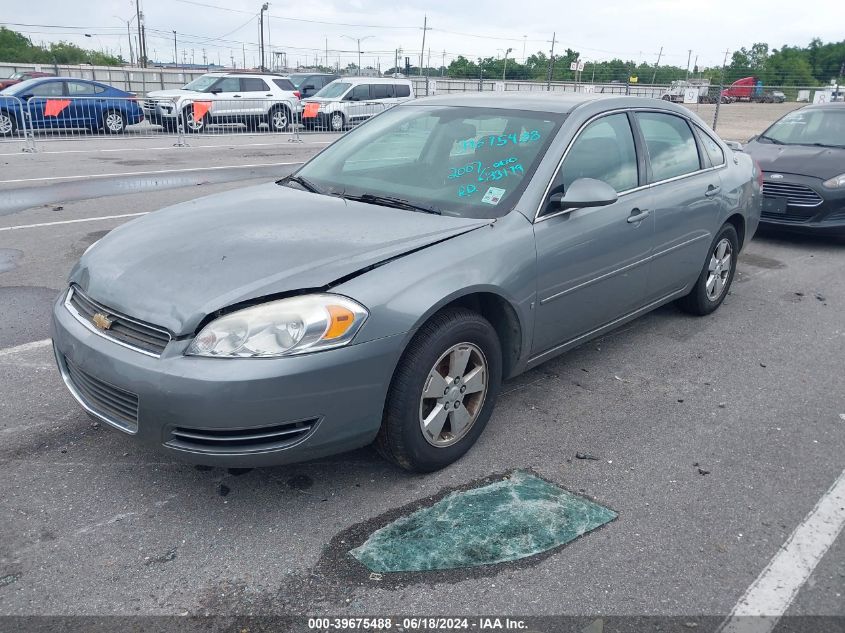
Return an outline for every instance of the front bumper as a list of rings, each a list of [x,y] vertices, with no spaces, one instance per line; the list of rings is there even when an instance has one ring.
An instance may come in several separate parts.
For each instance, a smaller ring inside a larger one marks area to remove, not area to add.
[[[813,206],[801,206],[788,202],[784,213],[774,213],[767,210],[767,200],[783,197],[766,190],[766,185],[771,182],[770,172],[764,172],[763,211],[760,220],[762,226],[775,227],[807,233],[845,234],[845,190],[833,190],[822,187],[820,179],[806,176],[787,174],[781,179],[777,181],[778,185],[795,186],[814,192],[820,201]]]
[[[64,292],[53,308],[52,335],[58,365],[65,382],[74,397],[92,415],[141,441],[189,462],[234,467],[257,467],[297,462],[351,450],[372,443],[380,425],[386,393],[401,352],[402,335],[312,354],[276,359],[219,359],[188,357],[183,354],[190,340],[173,340],[158,359],[126,348],[86,328],[64,305]],[[114,415],[115,408],[103,403],[114,402],[125,412],[128,401],[138,414],[134,425]]]

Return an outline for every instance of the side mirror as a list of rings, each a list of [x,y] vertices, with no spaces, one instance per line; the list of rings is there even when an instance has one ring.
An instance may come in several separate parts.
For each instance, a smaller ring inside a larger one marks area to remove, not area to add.
[[[589,178],[579,178],[572,183],[566,192],[556,192],[551,195],[549,201],[554,210],[562,210],[586,207],[595,207],[606,206],[617,201],[618,197],[617,192],[608,184],[600,180]]]
[[[209,91],[212,94],[216,95],[221,93],[221,89],[217,88],[214,88]]]
[[[741,143],[734,141],[730,141],[724,140],[725,143],[731,150],[740,152],[743,151],[743,147]],[[752,140],[757,137],[753,137]]]

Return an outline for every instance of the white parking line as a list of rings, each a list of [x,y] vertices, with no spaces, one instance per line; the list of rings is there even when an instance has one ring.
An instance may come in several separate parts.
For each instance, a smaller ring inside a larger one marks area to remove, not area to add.
[[[186,147],[170,145],[172,146],[129,148],[125,147],[111,148],[76,149],[66,150],[39,150],[37,154],[49,155],[54,154],[87,153],[97,153],[141,151],[185,150]],[[243,144],[231,143],[225,143],[209,145],[196,145],[188,144],[187,149],[199,149],[212,148],[216,149],[225,148],[230,148],[235,149],[249,147],[280,146],[278,142],[273,143],[247,143]],[[319,141],[303,140],[303,144],[326,145],[333,143],[333,140],[323,141]],[[19,151],[18,152],[0,153],[0,157],[5,156],[18,156],[25,155]]]
[[[794,531],[751,586],[746,591],[720,629],[720,633],[768,633],[772,631],[814,569],[845,526],[845,470],[838,478]]]
[[[43,340],[35,341],[4,349],[0,349],[0,357],[9,356],[35,349],[41,348],[50,345],[53,341],[50,339],[45,339]]]
[[[4,227],[0,227],[0,232],[42,227],[93,221],[134,217],[145,215],[150,212],[140,212],[136,213],[104,216],[50,222],[22,225]]]
[[[286,166],[302,164],[302,161],[254,164],[240,165],[231,165],[175,169],[150,171],[128,172],[124,172],[100,174],[91,174],[71,176],[60,176],[4,180],[0,181],[0,184],[7,184],[25,182],[35,182],[61,180],[84,179],[129,176],[141,176],[167,174],[202,171],[210,171],[228,169],[244,169],[260,167]]]

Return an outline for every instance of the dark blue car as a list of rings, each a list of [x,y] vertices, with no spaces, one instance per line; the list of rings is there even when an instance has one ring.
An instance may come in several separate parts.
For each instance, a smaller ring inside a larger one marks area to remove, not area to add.
[[[0,91],[0,136],[11,136],[26,126],[33,129],[85,129],[113,134],[122,133],[128,125],[137,124],[144,119],[143,113],[133,94],[96,81],[72,78],[38,78],[24,81]]]

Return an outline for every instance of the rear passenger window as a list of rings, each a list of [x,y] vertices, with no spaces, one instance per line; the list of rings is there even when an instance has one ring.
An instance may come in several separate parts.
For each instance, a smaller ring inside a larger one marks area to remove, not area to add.
[[[374,84],[370,86],[370,98],[375,99],[381,99],[392,98],[394,97],[393,86],[389,84]]]
[[[348,97],[349,100],[356,101],[366,100],[370,98],[369,86],[365,84],[361,84],[354,87]]]
[[[410,87],[406,84],[398,84],[394,85],[395,95],[398,98],[410,97]]]
[[[725,162],[725,158],[723,150],[720,146],[710,135],[700,128],[698,128],[700,138],[705,151],[710,159],[711,162],[714,167],[722,166]]]
[[[68,94],[72,96],[77,95],[88,95],[93,94],[93,86],[89,84],[80,83],[76,82],[67,82],[67,90]]]
[[[610,185],[618,192],[634,189],[638,186],[638,171],[636,153],[632,131],[626,114],[614,114],[599,119],[588,125],[575,141],[569,151],[555,183],[555,187],[563,186],[565,191],[578,178],[591,178],[603,181]]]
[[[269,87],[264,80],[257,78],[242,78],[241,80],[242,90],[246,92],[253,91],[268,91]]]
[[[640,112],[636,115],[645,140],[652,171],[651,183],[695,172],[701,168],[697,146],[690,127],[684,119],[674,115],[651,112]]]
[[[291,81],[287,79],[274,79],[273,81],[276,86],[283,90],[290,91],[294,91],[296,89]]]

